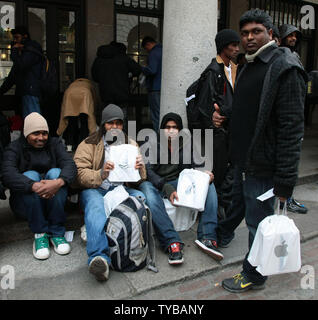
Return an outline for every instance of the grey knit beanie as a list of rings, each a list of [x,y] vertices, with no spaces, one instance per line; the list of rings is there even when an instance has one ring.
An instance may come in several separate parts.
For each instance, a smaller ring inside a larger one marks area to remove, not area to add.
[[[109,122],[115,120],[120,120],[124,121],[124,114],[122,110],[119,106],[112,104],[110,104],[106,106],[102,112],[102,116],[101,125],[102,126],[107,122]]]

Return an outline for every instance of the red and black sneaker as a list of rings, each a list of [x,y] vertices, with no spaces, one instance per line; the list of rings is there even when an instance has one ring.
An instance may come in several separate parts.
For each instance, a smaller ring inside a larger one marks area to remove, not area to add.
[[[204,252],[211,256],[213,258],[218,261],[222,260],[224,257],[222,253],[218,250],[217,242],[213,240],[204,239],[202,240],[195,240],[196,245]]]
[[[168,249],[169,254],[168,259],[169,264],[174,265],[182,264],[184,260],[183,257],[182,248],[182,244],[178,242],[171,243]]]

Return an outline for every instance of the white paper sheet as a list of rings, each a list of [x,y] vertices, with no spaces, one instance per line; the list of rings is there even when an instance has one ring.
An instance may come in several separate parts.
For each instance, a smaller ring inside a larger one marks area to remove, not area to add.
[[[138,147],[128,144],[123,144],[118,146],[111,146],[109,152],[109,160],[113,162],[115,166],[114,170],[110,171],[108,179],[111,182],[138,182],[141,178],[138,169],[135,169],[136,159],[138,152]]]
[[[273,192],[273,188],[269,190],[263,194],[256,198],[259,200],[263,202],[266,200],[275,196]]]

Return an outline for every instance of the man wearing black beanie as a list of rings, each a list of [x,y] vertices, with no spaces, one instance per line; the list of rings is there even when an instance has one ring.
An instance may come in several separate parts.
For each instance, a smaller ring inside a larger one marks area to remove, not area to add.
[[[234,91],[237,67],[234,61],[239,51],[240,37],[236,31],[229,29],[224,29],[217,33],[215,40],[217,55],[203,73],[205,76],[196,102],[202,116],[203,129],[214,129],[213,160],[213,171],[215,178],[214,182],[218,195],[219,211],[222,217],[227,209],[228,203],[223,195],[225,194],[221,187],[228,171],[228,124],[232,108],[232,99]]]

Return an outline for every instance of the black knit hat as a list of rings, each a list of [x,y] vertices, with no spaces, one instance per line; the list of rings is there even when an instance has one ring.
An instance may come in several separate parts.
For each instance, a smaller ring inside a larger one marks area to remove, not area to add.
[[[240,42],[240,38],[237,32],[231,29],[224,29],[217,33],[217,34],[215,38],[216,48],[217,46],[217,52],[218,54],[222,52],[223,48],[232,43],[235,43]]]

